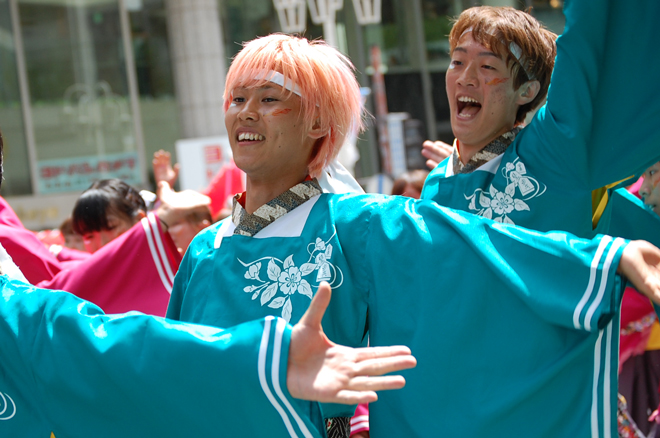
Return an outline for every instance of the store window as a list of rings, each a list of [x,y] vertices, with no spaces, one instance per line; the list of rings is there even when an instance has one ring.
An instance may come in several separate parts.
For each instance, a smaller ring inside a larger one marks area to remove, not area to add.
[[[242,43],[249,41],[259,36],[265,36],[280,31],[280,27],[275,9],[272,0],[253,0],[249,1],[241,0],[219,0],[219,6],[225,45],[225,54],[229,61],[239,52],[242,47]]]
[[[140,110],[145,149],[146,162],[150,163],[150,159],[155,151],[162,149],[174,154],[176,141],[181,138],[178,111],[175,93],[167,23],[167,12],[164,0],[133,0],[126,2],[131,24],[131,36],[140,105]],[[149,169],[150,174],[154,173]]]
[[[17,70],[16,47],[11,20],[10,6],[8,0],[0,0],[0,129],[3,133],[4,143],[4,156],[5,170],[1,193],[5,197],[9,196],[26,195],[32,192],[29,163],[22,110],[20,99],[20,88]]]
[[[83,190],[95,179],[114,177],[121,178],[130,184],[139,185],[142,181],[131,107],[118,1],[101,2],[88,0],[73,2],[55,0],[48,3],[19,1],[20,31],[22,35],[36,151],[35,156],[38,186],[34,190],[40,194],[44,194]]]

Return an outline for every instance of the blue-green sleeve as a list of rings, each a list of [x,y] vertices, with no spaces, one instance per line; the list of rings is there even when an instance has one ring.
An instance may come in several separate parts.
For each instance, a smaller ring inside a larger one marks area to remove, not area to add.
[[[51,432],[58,438],[80,437],[211,436],[323,436],[320,409],[317,404],[293,399],[286,389],[286,370],[291,328],[282,319],[272,318],[243,324],[226,330],[177,322],[137,313],[106,315],[97,307],[64,292],[43,290],[2,276],[0,282],[0,399],[0,408],[0,436],[20,436],[49,437]]]
[[[623,289],[616,269],[627,241],[604,236],[585,241],[563,232],[539,233],[441,207],[433,202],[374,196],[337,201],[336,225],[344,253],[361,260],[363,268],[356,272],[369,286],[369,331],[371,346],[404,344],[410,347],[417,359],[417,367],[402,372],[407,381],[404,389],[382,393],[370,411],[370,425],[373,436],[435,436],[440,421],[447,436],[509,436],[512,430],[536,430],[539,436],[592,436],[595,431],[610,430],[611,421],[598,418],[613,418],[611,407],[616,385],[617,313]],[[429,405],[438,407],[438,415],[428,416]]]
[[[395,318],[419,320],[421,315],[432,317],[434,310],[455,303],[461,309],[471,312],[479,307],[489,308],[494,304],[503,305],[507,302],[522,303],[546,322],[571,329],[594,331],[608,323],[617,311],[622,292],[620,277],[616,273],[621,254],[628,241],[604,236],[591,240],[584,240],[564,232],[543,233],[492,221],[463,212],[447,209],[429,201],[402,200],[396,197],[370,197],[370,203],[361,202],[364,212],[337,215],[354,218],[346,223],[338,222],[350,251],[365,255],[367,283],[371,285],[370,316],[390,321],[390,325],[396,325]],[[351,211],[358,211],[353,200],[340,205]]]
[[[526,163],[538,163],[539,168],[534,170],[544,177],[544,181],[553,180],[560,187],[564,186],[568,189],[580,187],[592,190],[642,172],[660,157],[660,130],[656,128],[660,119],[660,82],[653,76],[660,67],[660,59],[657,55],[657,19],[660,15],[660,2],[654,1],[630,2],[626,0],[606,0],[595,3],[587,0],[567,0],[565,4],[566,28],[557,41],[557,56],[546,105],[538,111],[532,123],[523,132],[519,149],[521,157]]]

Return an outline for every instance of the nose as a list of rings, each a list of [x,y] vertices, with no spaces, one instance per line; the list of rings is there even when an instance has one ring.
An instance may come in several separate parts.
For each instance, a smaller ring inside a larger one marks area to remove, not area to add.
[[[249,120],[251,121],[255,121],[259,119],[259,113],[257,108],[255,99],[247,99],[241,107],[238,115],[241,120],[245,121]]]
[[[651,190],[650,178],[645,178],[642,184],[639,189],[639,194],[643,199],[647,197],[650,194]]]
[[[474,63],[470,62],[462,69],[458,78],[458,84],[465,86],[476,86],[478,82],[478,78],[476,72],[476,67]]]

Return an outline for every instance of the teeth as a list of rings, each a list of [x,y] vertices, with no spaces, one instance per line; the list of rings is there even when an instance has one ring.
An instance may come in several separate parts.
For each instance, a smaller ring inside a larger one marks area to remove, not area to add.
[[[478,103],[479,103],[478,101],[470,97],[462,96],[458,98],[459,103],[460,102]]]
[[[241,141],[246,141],[244,140],[251,141],[257,140],[262,142],[265,138],[261,135],[256,133],[251,133],[243,132],[238,135],[238,140]]]

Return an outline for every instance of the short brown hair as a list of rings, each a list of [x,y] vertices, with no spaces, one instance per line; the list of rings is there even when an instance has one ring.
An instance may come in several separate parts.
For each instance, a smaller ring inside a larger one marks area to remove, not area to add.
[[[474,40],[501,57],[511,68],[514,89],[518,89],[522,85],[531,80],[538,80],[540,84],[540,90],[535,99],[519,108],[516,117],[516,123],[522,122],[528,112],[537,107],[546,97],[555,60],[557,35],[547,29],[527,12],[509,7],[500,7],[483,6],[470,8],[462,12],[456,21],[449,35],[450,50],[452,54],[464,32],[471,32]],[[515,43],[521,50],[520,62],[510,50],[510,43]]]

